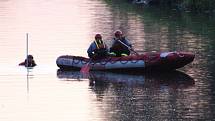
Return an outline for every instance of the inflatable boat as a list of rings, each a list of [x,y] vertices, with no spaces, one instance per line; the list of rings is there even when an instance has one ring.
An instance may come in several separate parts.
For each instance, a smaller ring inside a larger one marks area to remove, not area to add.
[[[112,71],[117,70],[121,70],[126,71],[124,70],[130,71],[128,70],[134,71],[157,70],[174,70],[183,67],[188,64],[192,62],[194,60],[195,56],[194,54],[187,52],[150,52],[139,55],[134,55],[119,57],[109,57],[99,60],[91,60],[91,59],[79,56],[63,55],[57,58],[56,62],[57,66],[61,69],[68,70],[79,70],[88,63],[90,67],[90,70],[107,70]]]

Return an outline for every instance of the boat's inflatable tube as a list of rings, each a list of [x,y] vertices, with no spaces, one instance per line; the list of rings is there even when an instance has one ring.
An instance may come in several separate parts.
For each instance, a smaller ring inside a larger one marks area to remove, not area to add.
[[[81,67],[85,65],[89,62],[90,64],[90,69],[93,70],[143,70],[149,70],[147,69],[154,70],[172,70],[183,67],[184,66],[190,63],[194,60],[195,55],[191,53],[183,52],[164,52],[160,53],[150,52],[145,54],[137,55],[133,55],[121,57],[108,57],[104,59],[100,60],[94,60],[90,61],[90,60],[91,59],[79,56],[64,55],[57,58],[56,62],[57,66],[61,69],[79,69],[79,71]]]

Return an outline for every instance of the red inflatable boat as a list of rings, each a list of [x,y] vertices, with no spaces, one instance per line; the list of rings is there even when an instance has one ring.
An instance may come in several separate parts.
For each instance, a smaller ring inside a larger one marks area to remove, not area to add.
[[[89,63],[90,69],[91,70],[111,70],[109,71],[116,70],[120,70],[124,71],[129,70],[141,71],[146,70],[174,70],[183,67],[188,64],[192,62],[194,60],[195,56],[194,54],[186,52],[150,52],[139,55],[134,55],[119,57],[108,57],[104,59],[100,60],[91,60],[88,58],[78,56],[64,55],[57,58],[56,62],[57,66],[61,69],[70,69],[75,70],[73,69],[79,70],[85,65]]]

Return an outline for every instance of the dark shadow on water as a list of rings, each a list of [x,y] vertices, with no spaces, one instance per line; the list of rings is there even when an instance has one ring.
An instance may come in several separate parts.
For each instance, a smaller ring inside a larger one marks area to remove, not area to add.
[[[143,73],[118,73],[114,72],[96,71],[91,71],[87,76],[82,74],[78,71],[68,71],[60,70],[60,68],[57,72],[57,77],[60,79],[69,81],[74,80],[90,79],[90,86],[105,86],[111,83],[111,84],[122,85],[120,86],[138,87],[140,86],[144,88],[160,88],[164,86],[170,87],[174,89],[181,88],[186,88],[190,86],[193,86],[195,83],[194,79],[188,75],[180,71],[161,72]]]

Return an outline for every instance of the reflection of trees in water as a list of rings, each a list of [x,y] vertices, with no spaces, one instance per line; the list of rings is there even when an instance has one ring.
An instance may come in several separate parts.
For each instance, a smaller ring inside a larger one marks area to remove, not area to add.
[[[104,110],[102,110],[107,118],[111,120],[164,120],[168,119],[172,120],[177,118],[186,119],[186,116],[191,115],[186,111],[193,107],[189,107],[191,102],[194,100],[190,99],[189,90],[191,90],[194,84],[194,80],[189,76],[181,72],[158,73],[154,74],[138,74],[134,75],[118,73],[104,72],[94,72],[90,72],[89,79],[89,84],[90,88],[97,96],[97,101],[100,101]],[[58,71],[58,78],[80,77],[82,78],[79,72],[75,72],[71,71],[70,72]],[[76,76],[71,76],[71,74],[76,74]]]
[[[171,119],[175,119],[175,115],[170,115],[170,112],[174,112],[177,108],[177,106],[173,106],[176,104],[189,106],[190,105],[184,104],[184,100],[180,100],[181,97],[177,97],[178,90],[184,89],[188,88],[194,84],[194,80],[187,75],[182,73],[175,73],[164,74],[166,73],[151,75],[152,74],[140,75],[131,75],[112,73],[104,74],[103,73],[101,77],[98,73],[93,74],[95,82],[101,82],[102,78],[110,85],[106,94],[104,94],[103,105],[109,105],[105,107],[106,112],[113,112],[110,118],[113,120],[160,120],[163,116],[164,120],[168,117]],[[186,100],[189,100],[189,96],[185,95],[183,97],[187,96]],[[174,93],[170,93],[173,91]],[[180,96],[184,94],[182,93]]]

